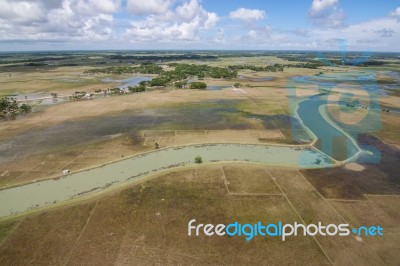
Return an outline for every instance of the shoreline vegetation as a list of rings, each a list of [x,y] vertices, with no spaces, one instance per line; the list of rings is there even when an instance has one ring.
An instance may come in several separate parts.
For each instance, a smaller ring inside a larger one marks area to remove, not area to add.
[[[7,97],[4,97],[0,99],[0,118],[7,119],[15,119],[17,115],[24,114],[31,112],[32,108],[30,105],[24,103],[20,104],[18,103],[16,99]]]
[[[201,80],[205,78],[209,78],[230,80],[238,77],[238,70],[249,70],[257,72],[280,72],[284,71],[284,68],[302,68],[317,69],[322,64],[313,62],[315,63],[305,63],[282,65],[284,64],[276,64],[264,66],[245,65],[230,65],[226,67],[215,67],[204,64],[199,65],[195,64],[175,63],[169,63],[167,66],[173,70],[164,70],[164,68],[154,63],[145,63],[138,66],[134,66],[130,65],[126,66],[116,66],[92,69],[84,71],[84,74],[106,74],[110,75],[131,74],[154,74],[158,76],[148,81],[141,81],[137,86],[131,86],[128,88],[130,92],[140,92],[145,91],[147,87],[161,87],[172,86],[176,88],[205,89],[208,87],[206,83],[192,80],[195,78]],[[118,87],[113,89],[117,94]]]

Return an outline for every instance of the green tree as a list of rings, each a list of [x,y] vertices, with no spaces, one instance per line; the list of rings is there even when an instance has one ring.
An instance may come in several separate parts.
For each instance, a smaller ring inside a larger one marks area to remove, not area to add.
[[[146,90],[146,86],[141,84],[138,85],[133,87],[131,86],[128,87],[128,88],[130,92],[142,92]]]
[[[195,163],[197,164],[201,164],[203,161],[201,156],[196,156],[195,159]]]
[[[190,83],[190,89],[203,89],[203,90],[207,88],[207,84],[203,82],[194,82]]]
[[[150,86],[164,86],[168,83],[168,79],[163,77],[159,77],[152,79],[149,83]]]
[[[187,82],[175,82],[174,85],[176,88],[182,88],[186,86]]]
[[[32,108],[32,107],[26,104],[22,104],[20,107],[21,114],[22,113],[27,113],[31,112]]]

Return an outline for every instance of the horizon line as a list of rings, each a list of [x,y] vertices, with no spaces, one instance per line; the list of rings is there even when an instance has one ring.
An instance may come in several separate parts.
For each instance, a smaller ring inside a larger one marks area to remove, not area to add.
[[[50,50],[0,50],[0,53],[32,53],[55,52],[158,52],[162,51],[179,52],[341,52],[341,50],[334,50],[324,49],[320,50],[306,49],[173,49],[167,48],[165,49],[64,49],[56,50],[58,49]],[[385,51],[363,50],[346,50],[346,52],[356,52],[385,53],[400,53],[400,51]]]

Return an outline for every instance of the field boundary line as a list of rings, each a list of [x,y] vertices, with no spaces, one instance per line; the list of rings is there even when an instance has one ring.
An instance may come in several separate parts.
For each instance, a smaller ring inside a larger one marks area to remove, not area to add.
[[[272,175],[268,169],[266,169],[266,171],[272,179],[278,188],[284,196],[289,204],[292,208],[301,221],[304,225],[306,224],[302,217],[301,217],[299,213],[285,193],[283,191],[280,186],[276,181],[276,180],[273,175]],[[312,237],[325,256],[328,260],[331,265],[333,265],[333,262],[324,249],[315,236],[312,236]]]
[[[355,199],[326,199],[326,201],[331,202],[368,202],[370,201],[368,198],[364,200],[360,199],[361,200]]]
[[[257,197],[262,196],[268,197],[269,196],[284,196],[284,194],[280,193],[260,193],[242,192],[232,192],[229,190],[228,183],[225,173],[223,169],[223,166],[221,166],[222,176],[224,180],[224,184],[227,190],[229,196],[251,196]]]
[[[71,249],[68,255],[67,256],[66,260],[64,264],[65,265],[67,265],[69,262],[72,255],[74,251],[77,246],[77,245],[87,226],[88,225],[91,218],[100,200],[97,200],[96,203],[92,209],[89,216],[88,217],[85,224],[80,233],[78,237],[75,241],[74,245]]]
[[[267,196],[265,197],[272,196],[284,196],[283,194],[279,193],[245,193],[247,192],[241,193],[232,192],[230,193],[229,194],[229,195],[236,196]]]
[[[220,167],[222,172],[222,176],[224,180],[224,184],[227,190],[228,195],[231,193],[228,186],[226,177],[225,173],[223,169],[223,166]]]
[[[11,235],[21,223],[25,218],[24,216],[23,218],[21,218],[19,222],[16,224],[5,238],[0,244],[0,248],[2,246]]]
[[[371,197],[396,197],[394,198],[400,197],[400,195],[394,194],[376,194],[378,195],[372,194],[363,194],[364,196],[368,198]]]

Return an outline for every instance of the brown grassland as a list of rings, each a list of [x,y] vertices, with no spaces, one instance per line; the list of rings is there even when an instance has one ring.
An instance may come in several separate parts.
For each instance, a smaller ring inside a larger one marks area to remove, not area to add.
[[[0,223],[0,265],[24,265],[29,264],[52,265],[143,265],[156,264],[171,265],[182,264],[189,265],[220,264],[240,265],[247,264],[306,265],[399,265],[397,240],[400,232],[399,222],[400,214],[398,207],[400,196],[367,195],[365,199],[356,201],[341,199],[330,200],[321,195],[297,169],[271,167],[247,163],[237,164],[215,164],[195,167],[159,175],[151,180],[115,191],[86,201]],[[226,223],[237,221],[244,223],[253,223],[259,221],[272,222],[337,223],[348,222],[352,226],[381,224],[385,229],[384,237],[363,237],[361,242],[352,237],[290,237],[284,242],[276,237],[255,237],[251,242],[239,237],[188,237],[187,232],[187,222],[195,218],[198,223]]]

